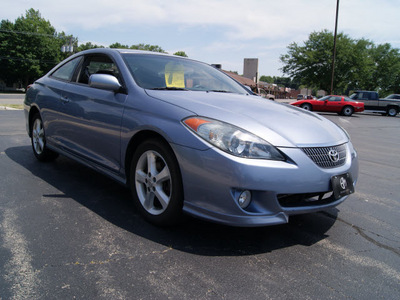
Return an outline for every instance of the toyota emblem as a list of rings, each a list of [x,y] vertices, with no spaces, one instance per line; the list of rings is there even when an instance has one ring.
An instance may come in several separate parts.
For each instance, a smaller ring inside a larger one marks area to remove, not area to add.
[[[340,177],[340,185],[343,190],[345,190],[347,187],[347,182],[345,178],[344,180],[343,176],[341,179]]]
[[[339,161],[339,154],[337,150],[331,149],[328,154],[331,161],[335,163]]]

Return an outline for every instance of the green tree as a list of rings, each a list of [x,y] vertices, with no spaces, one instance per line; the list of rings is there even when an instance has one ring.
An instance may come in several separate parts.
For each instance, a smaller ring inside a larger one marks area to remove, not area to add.
[[[294,89],[298,89],[300,85],[300,83],[294,80],[293,80],[289,77],[283,77],[269,76],[263,75],[261,76],[260,77],[260,81],[266,82],[272,84],[276,84],[280,86],[288,87]]]
[[[184,51],[178,51],[173,54],[173,55],[185,57],[189,57],[188,56]]]
[[[17,83],[24,87],[47,72],[68,54],[61,53],[60,48],[67,41],[72,44],[78,43],[72,36],[66,36],[64,33],[58,34],[53,26],[51,26],[50,22],[41,17],[40,12],[33,9],[29,9],[24,16],[17,18],[14,23],[7,20],[2,20],[0,26],[0,56],[1,60],[0,69],[0,75],[5,82],[9,85]]]
[[[372,81],[376,83],[376,90],[380,91],[381,96],[385,96],[391,93],[400,93],[400,56],[399,49],[393,49],[389,43],[384,44],[372,47],[370,51],[374,62],[375,67],[374,71],[372,75]]]
[[[157,45],[143,44],[136,44],[138,45],[133,45],[129,47],[130,49],[139,50],[150,51],[155,52],[166,53],[161,47]]]
[[[91,49],[100,48],[104,48],[104,46],[100,46],[95,44],[90,43],[92,42],[87,42],[87,43],[79,45],[77,50],[78,50],[77,52]],[[110,48],[112,48],[111,46]],[[115,48],[117,48],[116,46]]]
[[[128,46],[130,45],[124,45],[118,42],[112,44],[108,47],[112,48],[123,49],[128,49],[139,50],[157,52],[166,53],[161,47],[157,45],[143,44],[139,44]]]
[[[357,89],[374,90],[377,84],[373,82],[373,77],[375,66],[374,60],[371,54],[371,50],[374,45],[371,41],[362,39],[355,42],[353,46],[353,54],[351,63],[353,67],[353,70],[349,82],[348,91]]]
[[[335,93],[348,93],[349,90],[359,89],[376,90],[380,91],[382,95],[399,91],[400,75],[400,55],[398,49],[393,49],[390,44],[386,44],[375,46],[373,42],[364,39],[356,40],[352,39],[343,33],[339,33],[337,37],[337,44],[335,66],[334,87]],[[332,70],[333,37],[333,33],[326,30],[322,30],[324,31],[311,33],[308,40],[302,46],[292,42],[287,48],[288,52],[280,57],[281,62],[285,65],[281,70],[295,81],[308,87],[330,91]]]
[[[270,76],[263,75],[261,76],[260,76],[259,80],[263,82],[272,83],[270,84],[274,83],[274,77]]]
[[[110,48],[123,49],[129,49],[129,46],[127,45],[123,45],[117,42],[115,43],[114,43],[109,46]]]
[[[291,43],[288,47],[288,53],[279,57],[284,64],[283,72],[302,84],[318,88],[329,92],[331,84],[331,71],[333,43],[333,34],[324,29],[324,31],[311,33],[308,40],[301,46],[296,43]],[[342,33],[337,35],[337,48],[335,72],[340,75],[336,77],[334,84],[336,87],[340,82],[339,81],[343,76],[343,72],[347,73],[347,68],[349,58],[345,56],[351,53],[351,49],[347,49],[348,45],[351,44],[351,39]]]

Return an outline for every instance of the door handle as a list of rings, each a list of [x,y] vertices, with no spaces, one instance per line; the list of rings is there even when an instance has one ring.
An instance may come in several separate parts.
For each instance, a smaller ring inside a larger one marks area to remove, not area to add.
[[[69,99],[65,97],[61,97],[61,102],[64,104],[66,104],[70,102],[70,100]]]

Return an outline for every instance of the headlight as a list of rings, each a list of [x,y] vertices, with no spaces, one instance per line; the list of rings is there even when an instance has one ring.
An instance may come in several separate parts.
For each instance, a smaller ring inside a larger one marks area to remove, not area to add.
[[[232,125],[222,122],[210,119],[198,117],[193,117],[183,120],[183,123],[190,129],[202,138],[213,145],[226,152],[239,157],[260,159],[279,160],[285,160],[284,156],[273,146],[264,140],[242,129]]]

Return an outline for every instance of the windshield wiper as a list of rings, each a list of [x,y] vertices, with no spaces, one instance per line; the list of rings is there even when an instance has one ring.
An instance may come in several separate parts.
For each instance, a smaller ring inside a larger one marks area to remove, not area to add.
[[[223,90],[207,90],[207,92],[211,92],[226,93],[233,93],[231,91]]]
[[[151,88],[151,90],[177,90],[184,91],[188,91],[188,89],[175,87],[158,87],[154,88]]]

